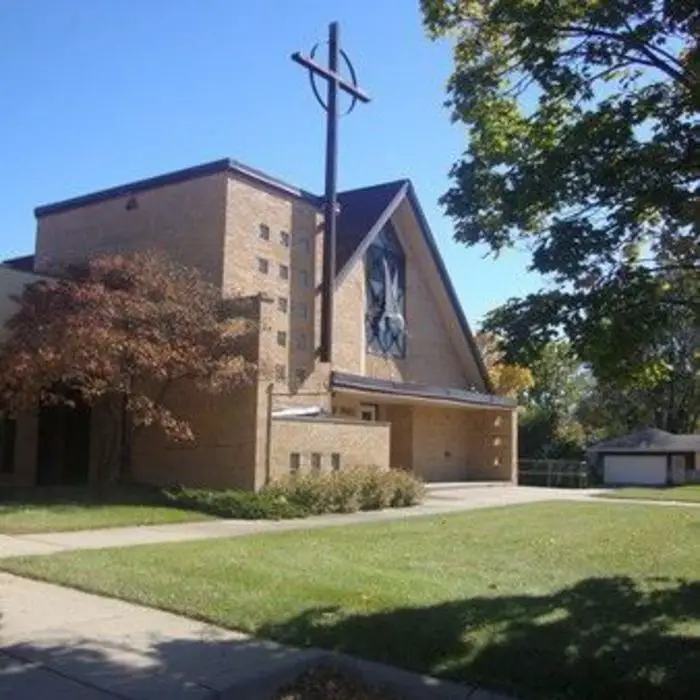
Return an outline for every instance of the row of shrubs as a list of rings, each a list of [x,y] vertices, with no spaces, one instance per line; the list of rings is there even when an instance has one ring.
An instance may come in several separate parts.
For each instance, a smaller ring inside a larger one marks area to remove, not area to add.
[[[193,509],[220,517],[239,519],[278,519],[297,518],[326,513],[345,513],[411,506],[421,502],[424,495],[423,483],[407,472],[396,470],[382,471],[369,467],[358,467],[319,475],[310,474],[290,475],[267,486],[257,493],[235,490],[220,490],[192,489],[180,487],[165,490],[165,496],[172,505]]]

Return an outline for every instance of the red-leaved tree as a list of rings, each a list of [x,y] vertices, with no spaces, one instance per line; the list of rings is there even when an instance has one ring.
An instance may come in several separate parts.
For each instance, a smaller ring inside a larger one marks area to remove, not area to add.
[[[255,327],[242,311],[241,299],[223,299],[220,290],[204,281],[199,273],[153,252],[100,257],[82,264],[63,267],[56,277],[29,284],[15,299],[19,309],[5,324],[10,334],[0,349],[0,409],[15,413],[42,405],[73,405],[76,399],[91,407],[98,403],[111,410],[121,434],[120,465],[123,477],[129,477],[132,432],[145,426],[157,426],[172,440],[187,442],[195,438],[188,419],[174,414],[166,403],[168,390],[177,382],[189,382],[200,391],[226,393],[253,381],[255,369],[250,353]]]

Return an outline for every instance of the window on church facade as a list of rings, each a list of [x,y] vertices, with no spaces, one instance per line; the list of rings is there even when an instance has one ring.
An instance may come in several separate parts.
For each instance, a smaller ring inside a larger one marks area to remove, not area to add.
[[[278,300],[278,308],[281,313],[285,313],[285,315],[288,311],[288,299],[285,297],[279,297]]]
[[[283,347],[285,347],[287,343],[287,333],[284,331],[278,331],[277,334],[277,344]]]
[[[275,367],[275,380],[279,382],[284,382],[286,379],[286,367],[282,364],[276,364]]]
[[[302,269],[299,273],[299,277],[301,286],[306,287],[310,286],[309,285],[309,276],[308,271]]]
[[[405,291],[405,255],[391,224],[387,224],[367,251],[365,259],[366,281],[366,310],[365,314],[367,350],[374,354],[395,357],[404,357],[406,352]]]
[[[268,260],[262,258],[258,258],[258,269],[260,273],[264,274],[268,274],[269,268],[269,264]]]
[[[268,226],[264,224],[260,224],[259,227],[259,238],[263,240],[268,241],[270,238],[270,230]]]
[[[280,264],[279,267],[279,275],[280,279],[285,280],[289,279],[289,267],[286,265]]]
[[[281,231],[280,234],[280,243],[283,247],[287,247],[287,249],[290,245],[290,235],[289,233],[285,231]]]

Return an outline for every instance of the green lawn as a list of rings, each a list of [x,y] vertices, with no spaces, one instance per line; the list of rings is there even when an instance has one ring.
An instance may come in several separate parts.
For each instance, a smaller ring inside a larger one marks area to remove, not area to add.
[[[629,698],[695,697],[700,683],[700,510],[629,505],[623,508],[589,502],[530,505],[368,525],[124,549],[64,553],[51,556],[0,560],[0,568],[159,607],[286,642],[332,648],[440,676],[536,697]]]
[[[679,501],[700,503],[700,484],[689,484],[689,485],[658,487],[624,487],[600,494],[608,498]]]
[[[202,520],[210,517],[195,511],[171,507],[163,502],[156,492],[144,489],[111,487],[103,492],[82,488],[64,488],[7,489],[0,492],[0,534],[13,534],[90,529],[136,525],[147,525]]]

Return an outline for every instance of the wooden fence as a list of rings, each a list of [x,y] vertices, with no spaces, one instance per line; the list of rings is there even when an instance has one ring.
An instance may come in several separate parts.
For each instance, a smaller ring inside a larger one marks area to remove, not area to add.
[[[533,460],[529,459],[520,459],[518,467],[518,483],[522,485],[569,488],[587,488],[591,481],[590,466],[584,461],[548,459]]]

